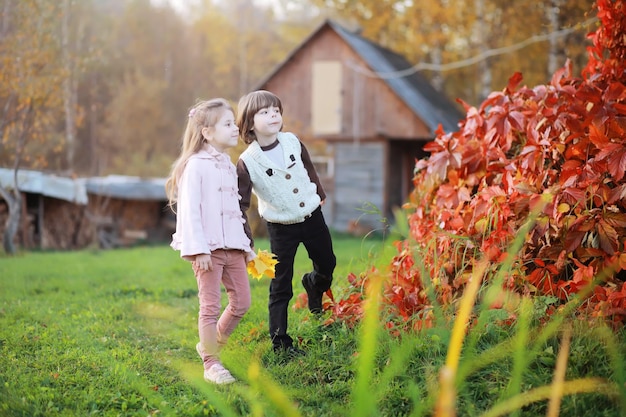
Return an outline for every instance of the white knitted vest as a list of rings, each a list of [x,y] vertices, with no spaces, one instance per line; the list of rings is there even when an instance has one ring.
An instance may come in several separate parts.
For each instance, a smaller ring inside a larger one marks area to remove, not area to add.
[[[279,167],[265,155],[258,143],[254,140],[240,156],[246,165],[252,182],[253,192],[258,197],[258,210],[261,217],[272,223],[291,224],[300,223],[319,206],[321,200],[317,192],[317,186],[310,178],[301,158],[301,144],[298,138],[291,133],[279,132],[277,138],[283,150],[286,168]]]

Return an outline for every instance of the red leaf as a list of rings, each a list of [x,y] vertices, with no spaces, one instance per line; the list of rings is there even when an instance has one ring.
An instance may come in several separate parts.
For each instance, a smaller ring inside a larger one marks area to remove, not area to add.
[[[591,214],[584,214],[577,218],[570,226],[570,231],[576,231],[587,232],[593,230],[595,227],[595,220]]]
[[[562,200],[567,203],[571,205],[575,205],[584,202],[586,195],[585,190],[577,189],[579,188],[570,187],[563,190],[562,195]]]
[[[621,184],[621,185],[611,190],[611,191],[608,198],[607,203],[612,204],[616,203],[619,200],[625,199],[626,197],[626,184]]]
[[[568,146],[565,152],[565,157],[568,159],[575,159],[586,160],[588,156],[589,150],[589,140],[586,138],[580,138],[580,139]]]
[[[602,219],[600,219],[597,224],[597,228],[600,246],[607,254],[612,255],[618,250],[619,246],[618,235],[616,231],[612,226]]]
[[[606,160],[608,164],[608,169],[613,178],[617,181],[620,181],[624,176],[626,169],[626,145],[615,143],[606,143],[602,148],[596,157],[597,160],[607,159]]]
[[[467,103],[461,99],[459,98],[457,98],[456,101],[461,104],[465,111],[467,112],[472,106],[471,106]]]
[[[569,76],[567,72],[568,68],[567,67],[563,67],[559,69],[553,74],[550,84],[551,83],[554,87],[559,87],[561,83],[561,81],[566,75]]]
[[[603,219],[609,224],[614,227],[626,228],[626,213],[618,212],[607,212],[603,214]]]
[[[523,79],[522,73],[520,72],[516,72],[509,78],[507,88],[506,86],[505,92],[510,94],[511,93],[515,92],[516,89]]]
[[[583,162],[579,160],[575,159],[568,159],[561,167],[561,175],[559,179],[559,184],[565,187],[570,187],[576,184],[576,180],[582,171],[582,166]],[[569,180],[572,179],[572,181]]]
[[[522,131],[524,130],[525,123],[525,118],[524,114],[518,111],[511,111],[508,116],[512,126],[514,129]]]
[[[607,298],[613,307],[622,307],[622,308],[626,307],[626,283],[622,283],[621,289],[618,291],[614,291],[609,294]]]
[[[564,245],[564,249],[568,252],[574,252],[580,245],[585,235],[585,232],[577,231],[573,231],[571,230],[566,232],[565,240]]]
[[[609,143],[609,139],[607,137],[605,132],[606,128],[603,126],[598,126],[594,123],[589,126],[589,137],[590,141],[600,149],[603,149],[604,146]]]
[[[621,114],[626,114],[626,104],[622,103],[612,103],[612,106],[614,110]]]
[[[626,100],[626,88],[623,84],[618,81],[614,81],[609,85],[604,94],[605,101],[611,101]]]

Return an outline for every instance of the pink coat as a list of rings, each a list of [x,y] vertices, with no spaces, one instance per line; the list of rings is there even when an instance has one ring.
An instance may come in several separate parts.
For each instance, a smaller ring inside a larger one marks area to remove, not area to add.
[[[188,160],[178,186],[176,231],[173,235],[171,247],[180,251],[180,256],[192,262],[198,254],[209,254],[216,249],[236,249],[247,252],[246,260],[250,260],[255,257],[250,245],[250,240],[244,232],[244,219],[239,204],[240,196],[238,190],[236,170],[229,156],[209,146],[209,150],[203,150],[191,156]]]

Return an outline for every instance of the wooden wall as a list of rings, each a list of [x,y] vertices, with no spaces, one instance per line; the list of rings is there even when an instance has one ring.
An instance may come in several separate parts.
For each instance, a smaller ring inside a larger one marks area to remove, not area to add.
[[[383,169],[385,156],[384,144],[375,142],[354,144],[338,142],[333,144],[334,151],[337,162],[335,167],[334,186],[336,191],[326,204],[331,204],[334,215],[330,224],[333,229],[341,231],[350,231],[354,229],[355,223],[359,222],[359,227],[374,229],[380,227],[381,213],[368,214],[363,211],[370,211],[383,210],[385,192],[384,188],[386,175]]]
[[[23,209],[20,226],[15,238],[16,245],[23,250],[43,249],[66,250],[82,249],[91,246],[103,248],[124,247],[139,243],[148,243],[169,244],[175,228],[175,215],[165,208],[165,202],[153,201],[139,201],[112,199],[91,195],[87,207],[62,200],[29,193],[23,193]],[[6,203],[0,199],[0,235],[4,232],[8,211]]]
[[[87,247],[93,240],[94,235],[89,227],[89,222],[87,215],[86,206],[74,204],[66,201],[30,193],[22,193],[23,201],[19,228],[14,239],[16,246],[22,250],[45,249],[63,250]],[[4,233],[8,216],[8,208],[5,201],[0,200],[0,233]]]
[[[89,210],[91,217],[92,227],[96,228],[96,233],[100,246],[105,248],[112,247],[127,246],[141,242],[160,243],[170,243],[172,234],[175,230],[175,215],[165,206],[165,202],[155,201],[126,200],[90,195],[89,202]]]

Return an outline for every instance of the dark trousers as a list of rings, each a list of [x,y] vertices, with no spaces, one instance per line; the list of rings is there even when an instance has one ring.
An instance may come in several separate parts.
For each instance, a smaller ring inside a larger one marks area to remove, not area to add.
[[[292,283],[294,271],[294,259],[300,243],[304,245],[313,264],[312,282],[318,290],[325,291],[330,288],[332,281],[332,275],[336,265],[336,258],[333,250],[331,237],[320,207],[312,213],[311,217],[300,223],[287,225],[268,222],[267,225],[270,242],[271,250],[277,257],[278,262],[275,267],[275,278],[271,280],[269,292],[269,330],[274,348],[284,348],[293,345],[293,340],[287,333],[289,303],[293,295]]]

